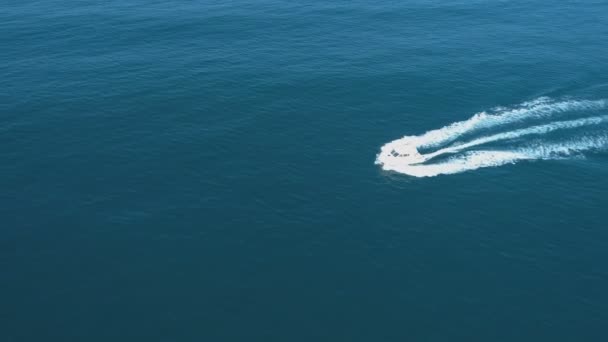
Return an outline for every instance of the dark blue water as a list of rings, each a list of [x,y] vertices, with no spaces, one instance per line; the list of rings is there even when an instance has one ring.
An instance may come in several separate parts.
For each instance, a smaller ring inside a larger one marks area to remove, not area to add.
[[[604,102],[608,97],[608,2],[596,0],[577,1],[419,0],[397,2],[351,1],[127,1],[4,0],[0,12],[0,341],[600,341],[608,339],[608,180],[607,125],[602,123],[491,142],[431,161],[431,165],[469,164],[475,153],[524,153],[532,157],[425,178],[383,169],[374,163],[381,146],[405,135],[416,136],[465,120],[482,111],[500,116],[539,101],[555,108],[564,103],[591,101],[603,104],[593,108],[566,107],[561,110],[467,133],[442,147],[527,127],[608,115]]]

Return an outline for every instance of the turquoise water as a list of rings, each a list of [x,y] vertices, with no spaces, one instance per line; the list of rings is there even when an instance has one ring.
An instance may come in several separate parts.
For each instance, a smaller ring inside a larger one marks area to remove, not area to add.
[[[175,1],[7,1],[0,4],[0,219],[0,341],[603,341],[608,317],[608,117],[608,3],[604,1],[453,1],[419,0],[397,2],[349,1]],[[383,146],[411,144],[429,159],[418,165],[385,156]]]

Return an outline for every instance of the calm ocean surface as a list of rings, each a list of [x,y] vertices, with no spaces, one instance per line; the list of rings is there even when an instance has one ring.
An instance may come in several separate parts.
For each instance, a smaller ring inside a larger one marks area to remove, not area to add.
[[[608,315],[608,1],[536,0],[284,1],[3,0],[0,9],[0,341],[438,341],[607,341]],[[404,136],[425,154],[440,154],[422,165],[391,164],[380,151],[385,144]]]

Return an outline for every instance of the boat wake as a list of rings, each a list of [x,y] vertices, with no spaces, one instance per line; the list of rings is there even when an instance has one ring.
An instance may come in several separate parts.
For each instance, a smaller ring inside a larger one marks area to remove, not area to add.
[[[383,145],[376,159],[376,164],[381,165],[384,170],[390,170],[417,177],[429,177],[445,174],[453,174],[485,167],[494,167],[526,160],[560,159],[575,156],[584,156],[585,152],[601,150],[608,147],[608,115],[602,115],[601,110],[608,108],[608,100],[577,100],[557,101],[544,97],[533,101],[526,102],[513,108],[497,108],[491,111],[478,113],[467,120],[453,123],[447,126],[415,136],[406,136]]]

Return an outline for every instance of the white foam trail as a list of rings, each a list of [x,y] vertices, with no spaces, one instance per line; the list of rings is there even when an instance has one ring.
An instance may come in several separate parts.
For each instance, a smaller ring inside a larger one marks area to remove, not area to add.
[[[402,164],[389,166],[384,164],[382,169],[391,170],[412,176],[419,177],[433,177],[439,175],[453,174],[473,170],[484,167],[498,166],[514,162],[520,160],[533,159],[522,153],[507,151],[475,151],[466,153],[461,156],[450,158],[448,161],[436,164],[422,164],[414,165]]]
[[[427,160],[443,154],[456,153],[475,146],[498,141],[518,138],[530,135],[540,135],[563,129],[572,129],[592,125],[596,125],[608,121],[608,116],[599,116],[595,117],[585,118],[576,120],[562,121],[526,128],[516,130],[497,134],[472,140],[472,141],[441,149],[429,154],[425,154],[424,156]]]
[[[541,118],[564,112],[586,110],[596,110],[604,108],[608,105],[607,100],[570,100],[557,102],[553,102],[548,98],[544,97],[536,100],[524,103],[515,109],[506,110],[502,109],[498,113],[492,114],[484,111],[476,114],[464,121],[456,122],[442,128],[429,131],[419,136],[406,136],[402,138],[412,142],[418,147],[434,147],[454,141],[464,134],[480,129],[484,129],[518,122],[533,118]]]
[[[402,173],[417,177],[430,177],[441,175],[454,174],[481,168],[501,166],[507,164],[513,164],[521,160],[557,159],[579,154],[588,150],[605,148],[608,144],[608,137],[603,136],[601,137],[584,137],[564,143],[530,145],[526,147],[512,151],[500,151],[496,150],[478,151],[470,151],[458,156],[453,157],[444,162],[435,164],[397,165],[392,165],[390,169]]]

